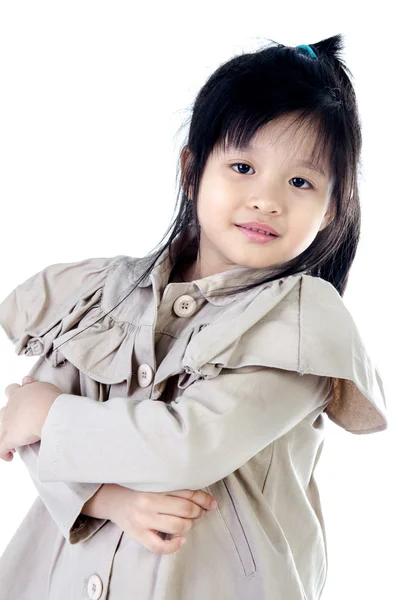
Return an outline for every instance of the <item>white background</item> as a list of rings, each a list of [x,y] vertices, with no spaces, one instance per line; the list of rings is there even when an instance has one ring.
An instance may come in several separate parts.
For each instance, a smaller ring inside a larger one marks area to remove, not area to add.
[[[188,131],[185,124],[196,93],[215,69],[236,54],[258,49],[271,39],[287,45],[309,44],[341,32],[345,39],[344,57],[353,74],[363,128],[363,176],[360,183],[362,206],[362,238],[344,299],[359,327],[368,349],[383,378],[388,404],[389,429],[382,433],[360,436],[347,433],[328,420],[326,443],[316,471],[326,523],[329,558],[328,579],[321,600],[389,598],[394,595],[395,543],[395,459],[397,455],[395,418],[395,278],[396,238],[395,139],[396,55],[391,12],[379,2],[365,10],[359,3],[282,3],[278,9],[265,2],[169,2],[145,5],[128,2],[18,2],[0,4],[0,134],[1,262],[0,299],[6,296],[18,284],[49,264],[82,260],[89,257],[121,255],[142,256],[157,244],[171,220],[175,201],[178,154]],[[37,495],[25,467],[17,455],[11,463],[0,461],[0,548],[2,552]],[[17,355],[2,329],[0,333],[0,388],[22,380],[37,358]]]

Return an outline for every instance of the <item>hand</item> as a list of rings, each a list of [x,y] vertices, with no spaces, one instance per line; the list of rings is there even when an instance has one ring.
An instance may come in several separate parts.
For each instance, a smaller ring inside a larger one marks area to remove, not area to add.
[[[37,382],[31,377],[23,378],[23,383],[30,385],[9,384],[4,390],[8,400],[7,404],[0,409],[0,458],[7,461],[11,461],[16,448],[34,443],[40,440],[43,426],[52,405],[56,398],[63,393],[57,386],[46,382]]]
[[[180,549],[183,536],[179,535],[191,530],[195,521],[209,510],[216,509],[210,505],[214,498],[202,490],[180,490],[162,493],[140,492],[114,484],[104,484],[86,504],[80,512],[101,518],[107,518],[113,522],[130,536],[152,552],[158,554],[170,554]],[[161,532],[173,535],[172,539],[164,540],[157,534]],[[96,508],[97,512],[91,512],[91,506]],[[101,498],[94,498],[100,494]]]

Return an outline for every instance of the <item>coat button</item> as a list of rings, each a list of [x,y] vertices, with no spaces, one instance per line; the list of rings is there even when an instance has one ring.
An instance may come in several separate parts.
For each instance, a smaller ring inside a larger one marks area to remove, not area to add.
[[[177,316],[182,317],[189,317],[195,312],[196,308],[196,300],[191,296],[186,294],[181,296],[176,299],[173,305],[173,309]]]
[[[87,586],[88,596],[91,600],[97,600],[101,597],[103,589],[103,585],[101,580],[99,576],[94,574],[94,575],[90,576]]]
[[[153,380],[154,372],[153,374],[153,369],[147,364],[141,364],[138,369],[137,375],[138,381],[138,383],[140,387],[146,387],[150,385]]]

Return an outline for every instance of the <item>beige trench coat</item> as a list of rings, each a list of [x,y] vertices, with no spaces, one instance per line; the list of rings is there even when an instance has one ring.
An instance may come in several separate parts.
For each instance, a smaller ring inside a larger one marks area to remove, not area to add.
[[[168,253],[160,258],[150,276],[108,315],[145,267],[145,259],[117,256],[50,265],[20,285],[0,304],[0,323],[19,354],[39,356],[30,374],[59,386],[65,392],[56,399],[45,423],[41,441],[17,450],[40,494],[0,558],[0,600],[75,600],[79,599],[138,600],[314,600],[320,597],[327,576],[327,547],[323,516],[314,471],[323,448],[326,415],[345,430],[359,435],[386,429],[384,388],[378,372],[368,355],[351,314],[332,284],[304,273],[270,282],[242,295],[210,297],[210,293],[226,285],[244,284],[253,270],[240,268],[187,283],[171,280]],[[218,500],[218,508],[196,521],[183,548],[168,556],[152,553],[109,521],[81,515],[82,506],[105,483],[116,483],[138,491],[165,492],[180,489],[205,489]]]

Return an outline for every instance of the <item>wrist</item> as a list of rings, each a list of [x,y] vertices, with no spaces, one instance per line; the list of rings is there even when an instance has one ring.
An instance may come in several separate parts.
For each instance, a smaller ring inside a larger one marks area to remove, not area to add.
[[[110,512],[111,504],[109,500],[110,494],[110,489],[113,484],[103,484],[91,498],[86,502],[81,510],[81,514],[92,517],[100,519],[110,519]]]

